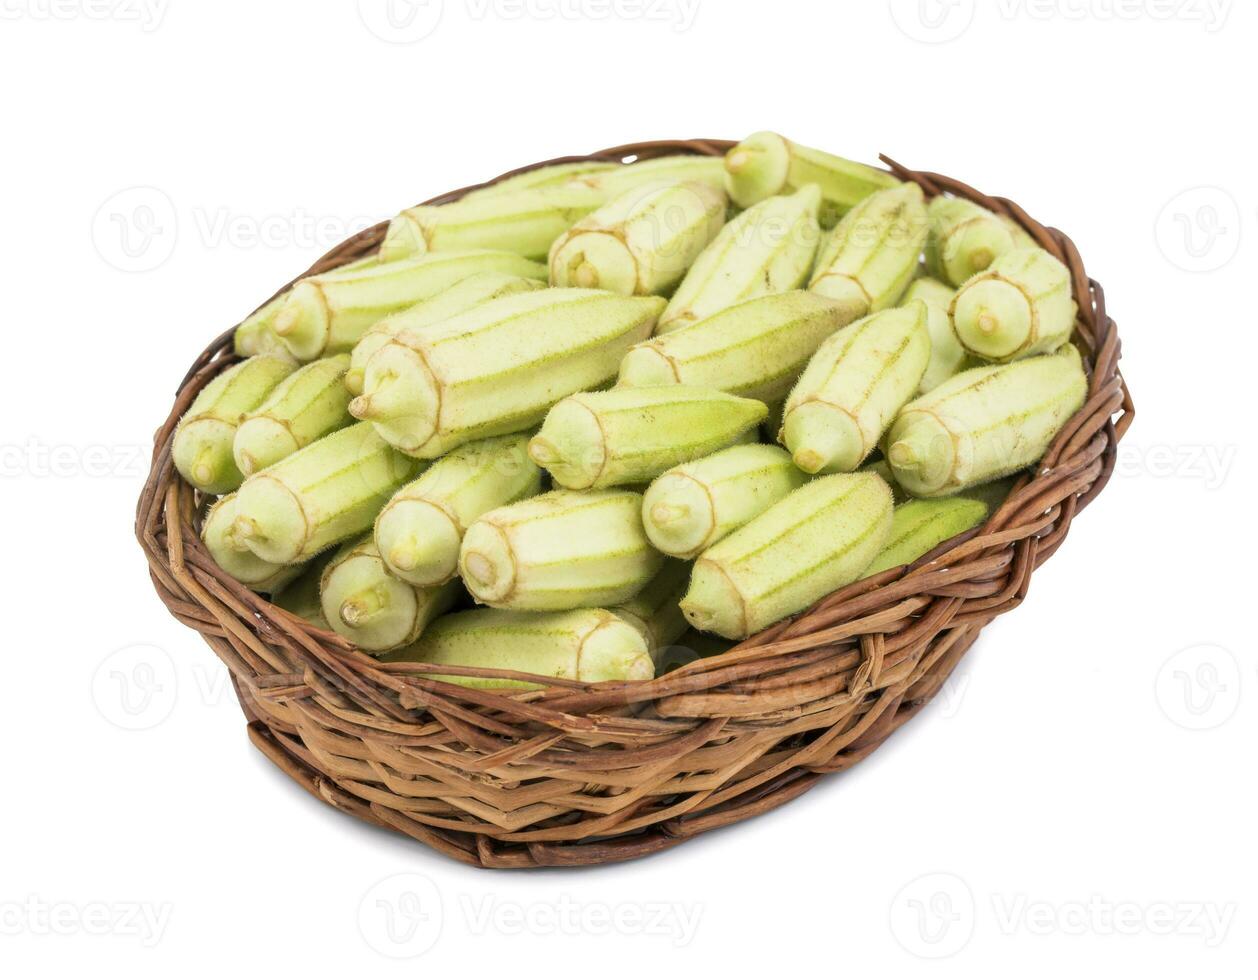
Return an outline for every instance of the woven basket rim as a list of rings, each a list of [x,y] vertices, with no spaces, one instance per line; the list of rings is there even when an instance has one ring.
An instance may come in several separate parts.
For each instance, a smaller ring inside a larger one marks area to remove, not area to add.
[[[169,415],[156,434],[151,470],[138,502],[136,530],[159,595],[177,619],[199,631],[229,668],[257,746],[314,793],[359,817],[400,829],[466,862],[485,866],[599,863],[670,847],[671,841],[638,842],[640,831],[597,835],[579,859],[541,843],[495,852],[495,842],[511,837],[477,829],[475,842],[433,836],[432,826],[404,826],[415,814],[380,813],[378,805],[301,749],[268,712],[280,705],[352,705],[377,718],[363,739],[433,719],[474,746],[482,742],[470,729],[497,730],[509,747],[487,755],[503,768],[554,753],[543,735],[521,745],[519,726],[581,738],[605,737],[609,723],[632,730],[631,717],[647,709],[652,722],[640,733],[615,736],[649,743],[672,737],[671,752],[689,737],[707,745],[730,731],[788,736],[814,683],[821,699],[837,672],[845,678],[848,699],[874,698],[902,664],[919,662],[936,645],[938,665],[951,669],[985,623],[1023,601],[1034,569],[1058,549],[1074,517],[1102,491],[1114,469],[1117,445],[1134,419],[1134,406],[1118,366],[1121,346],[1100,285],[1088,276],[1074,243],[1062,232],[1038,223],[1012,200],[985,195],[966,184],[933,172],[911,170],[883,155],[887,169],[933,196],[947,191],[1012,218],[1070,269],[1079,314],[1075,337],[1089,372],[1089,398],[1059,434],[1035,471],[1020,476],[1007,500],[980,527],[953,538],[916,562],[863,579],[732,648],[649,681],[582,683],[494,670],[379,663],[336,635],[312,627],[242,586],[217,568],[198,537],[203,501],[172,469],[169,448],[175,425],[202,386],[232,362],[232,326],[208,346],[181,380]],[[506,177],[553,163],[648,158],[671,153],[722,154],[734,141],[699,139],[634,143],[527,165],[480,184],[439,195],[426,203],[444,203]],[[918,678],[915,698],[884,705],[846,750],[861,759],[935,693]],[[761,782],[754,797],[722,811],[725,824],[779,804],[810,787],[822,768]],[[338,244],[297,278],[325,271],[368,254],[383,239],[385,221]],[[424,676],[436,673],[542,680],[545,689],[522,692],[464,688]],[[365,727],[357,717],[353,725],[333,720],[320,730],[339,735]],[[623,761],[638,766],[650,747],[638,747]]]

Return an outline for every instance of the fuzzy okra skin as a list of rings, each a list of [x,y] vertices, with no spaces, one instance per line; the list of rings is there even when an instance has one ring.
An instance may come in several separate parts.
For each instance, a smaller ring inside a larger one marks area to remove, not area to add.
[[[748,208],[771,196],[788,192],[811,183],[819,186],[823,195],[823,223],[828,227],[866,197],[880,190],[897,186],[902,182],[888,172],[795,143],[773,132],[763,131],[749,136],[730,150],[725,157],[725,187],[731,198],[739,207]]]
[[[292,356],[303,362],[351,350],[370,326],[384,318],[429,298],[465,278],[480,272],[497,272],[543,280],[547,273],[544,266],[507,251],[471,249],[424,255],[392,262],[340,269],[301,280],[289,291],[276,317],[274,329]]]
[[[375,542],[389,571],[401,580],[417,586],[436,586],[456,576],[460,543],[468,526],[483,514],[498,507],[537,495],[541,489],[541,471],[527,456],[528,435],[521,433],[479,441],[462,446],[437,460],[418,479],[399,490],[384,507],[375,522]]]
[[[688,327],[640,343],[628,352],[620,366],[619,385],[632,387],[673,384],[705,386],[769,403],[785,398],[807,362],[826,338],[851,322],[842,306],[807,291],[793,290],[752,299],[716,313]]]
[[[324,569],[320,586],[321,610],[331,629],[367,652],[378,653],[413,643],[432,620],[449,609],[457,599],[460,589],[455,581],[430,588],[415,587],[392,576],[388,571],[370,535],[343,547]]]
[[[692,558],[751,520],[806,482],[807,476],[794,465],[788,453],[775,446],[749,444],[730,447],[707,457],[672,468],[653,481],[643,496],[643,522],[649,540],[660,552],[680,558]]]
[[[605,196],[597,191],[574,183],[561,186],[534,188],[463,199],[443,205],[421,205],[402,212],[391,221],[379,251],[381,261],[390,262],[421,254],[467,249],[492,249],[515,253],[529,259],[544,261],[553,242],[576,222],[603,204]]]
[[[549,165],[532,169],[500,180],[492,184],[469,191],[460,200],[464,201],[523,191],[564,186],[580,179],[621,168],[621,164],[595,161],[579,162]]]
[[[860,578],[887,542],[892,524],[892,494],[886,484],[873,473],[831,475],[810,481],[703,553],[694,565],[690,587],[680,606],[693,627],[732,639],[743,639],[784,618],[805,609],[824,596]]]
[[[892,422],[900,408],[914,396],[928,364],[931,350],[926,305],[917,301],[903,308],[894,308],[873,314],[832,335],[813,356],[787,400],[780,439],[791,453],[796,465],[808,473],[851,472],[877,447],[878,439]]]
[[[353,421],[347,410],[349,399],[343,380],[350,356],[343,354],[309,363],[286,377],[257,408],[245,416],[238,428],[233,441],[233,456],[238,469],[246,477],[280,460],[329,433]]]
[[[174,466],[187,482],[202,492],[221,494],[237,489],[244,479],[233,457],[232,447],[242,417],[259,406],[281,382],[297,369],[297,364],[287,357],[259,354],[233,366],[210,381],[198,394],[176,427],[171,449]]]
[[[1087,399],[1087,380],[1078,350],[1068,344],[1058,352],[1020,360],[1006,365],[988,365],[964,371],[902,408],[885,439],[885,452],[897,482],[915,497],[939,497],[1012,474],[1038,461],[1062,427]]]
[[[554,402],[568,394],[601,386],[614,377],[620,360],[630,346],[648,337],[665,302],[659,297],[626,297],[599,290],[546,289],[498,298],[423,330],[403,332],[372,356],[365,369],[363,394],[350,403],[351,414],[373,423],[382,437],[406,453],[430,459],[474,439],[520,431],[538,424]]]
[[[808,289],[846,306],[851,320],[896,305],[916,272],[928,229],[927,214],[921,187],[910,183],[876,193],[863,200],[844,217],[821,246]]]
[[[773,196],[745,211],[728,223],[695,261],[674,294],[660,319],[657,332],[665,333],[687,327],[727,307],[763,295],[787,291],[802,286],[810,273],[821,235],[817,218],[821,192],[815,184],[809,184],[789,196]]]
[[[609,611],[615,614],[639,631],[653,656],[680,638],[689,627],[679,604],[688,587],[690,574],[689,563],[670,559],[665,561],[660,570],[640,592],[626,602],[610,607]]]
[[[211,556],[222,569],[236,580],[256,592],[269,593],[278,591],[302,572],[303,566],[277,564],[260,559],[247,548],[239,546],[231,537],[230,530],[237,516],[236,497],[234,493],[221,498],[207,510],[202,523],[201,537]]]
[[[417,662],[441,665],[505,670],[584,682],[650,680],[654,675],[654,666],[642,636],[629,624],[606,609],[586,608],[539,614],[492,609],[479,609],[445,615],[432,622],[417,642],[380,658],[389,663]],[[477,688],[539,688],[543,684],[511,679],[463,677],[456,675],[423,674],[419,676]]]
[[[546,284],[540,280],[499,272],[486,272],[472,275],[407,309],[382,319],[367,329],[352,349],[350,366],[345,377],[345,386],[354,395],[361,394],[366,365],[374,353],[403,331],[421,331],[426,327],[443,321],[501,296],[543,288]]]
[[[551,285],[605,289],[625,295],[665,294],[675,287],[704,248],[714,239],[724,224],[728,202],[723,192],[700,182],[650,184],[625,192],[579,221],[554,241],[549,256]]]
[[[957,288],[976,274],[985,270],[1001,256],[1019,246],[1009,223],[996,214],[967,199],[941,195],[933,198],[928,207],[930,233],[925,250],[926,264],[929,273]]]
[[[491,510],[470,525],[460,546],[459,573],[476,601],[493,607],[535,611],[547,611],[611,605],[627,601],[641,590],[659,570],[664,558],[648,542],[641,523],[641,494],[621,489],[579,493],[559,490]]]
[[[660,182],[693,181],[703,183],[723,193],[723,162],[721,157],[690,155],[670,155],[614,167],[608,170],[583,175],[574,179],[574,183],[599,191],[609,200],[645,185]]]
[[[236,547],[247,547],[259,557],[278,564],[296,563],[312,557],[326,548],[365,532],[389,497],[415,474],[418,463],[389,446],[365,423],[337,430],[247,479],[237,494],[237,516],[229,533]]]
[[[959,289],[951,304],[949,312],[955,334],[961,345],[973,355],[989,362],[1004,363],[1056,350],[1070,339],[1077,312],[1069,269],[1055,257],[1039,247],[1011,250],[993,262],[987,270],[974,276]]]
[[[675,465],[706,456],[741,439],[768,414],[764,403],[731,395],[715,389],[681,385],[666,385],[580,393],[568,396],[551,408],[538,434],[529,442],[529,456],[547,471],[558,485],[576,490],[641,483],[651,479]]]
[[[952,289],[939,280],[929,277],[913,280],[899,305],[906,306],[918,299],[927,305],[927,327],[931,342],[930,360],[918,388],[918,394],[923,394],[937,386],[967,366],[972,366],[969,354],[960,344],[953,330],[948,311],[955,293]]]
[[[332,630],[322,611],[320,596],[320,587],[323,571],[334,553],[326,552],[305,565],[298,576],[272,593],[270,597],[271,603],[320,629]]]
[[[960,497],[949,497],[908,501],[895,507],[889,539],[886,545],[866,571],[865,577],[893,568],[912,563],[945,541],[982,523],[987,518],[988,508],[982,501]]]

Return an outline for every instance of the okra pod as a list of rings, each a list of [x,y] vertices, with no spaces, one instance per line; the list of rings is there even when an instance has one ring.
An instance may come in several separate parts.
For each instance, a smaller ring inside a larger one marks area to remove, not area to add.
[[[388,316],[369,327],[352,349],[350,366],[345,377],[345,385],[351,394],[361,394],[366,364],[374,353],[403,331],[419,331],[430,325],[441,322],[497,297],[543,288],[546,284],[540,280],[499,272],[476,273],[454,284],[434,296],[398,313]]]
[[[498,669],[582,682],[648,680],[654,676],[654,668],[644,640],[633,627],[605,609],[590,608],[541,614],[489,609],[479,609],[445,615],[434,621],[415,644],[382,656],[382,662],[415,662],[449,666]],[[544,685],[520,680],[425,674],[424,677],[477,688],[536,688]]]
[[[232,538],[230,530],[237,516],[236,497],[234,493],[221,498],[207,510],[202,523],[201,538],[210,554],[220,568],[240,583],[259,593],[271,593],[279,590],[301,573],[303,565],[281,565],[260,559],[247,548],[239,546]]]
[[[648,160],[644,160],[575,178],[574,183],[599,191],[609,200],[650,183],[689,181],[700,182],[723,192],[723,161],[719,156],[671,155]]]
[[[659,570],[664,558],[651,547],[641,524],[641,494],[629,491],[610,490],[587,493],[555,491],[486,512],[469,526],[461,545],[458,571],[476,601],[494,607],[534,611],[545,611],[612,605],[627,601],[640,591]]]
[[[909,183],[875,193],[862,201],[843,218],[821,246],[809,288],[844,305],[853,319],[893,306],[898,302],[916,272],[929,227],[922,191],[918,185]]]
[[[223,494],[238,488],[244,478],[233,457],[232,446],[242,417],[259,406],[276,387],[298,367],[290,358],[264,354],[251,357],[219,374],[200,391],[176,427],[172,443],[172,456],[175,467],[188,483],[205,493]]]
[[[704,458],[669,469],[651,484],[643,497],[643,522],[649,540],[660,552],[680,558],[692,558],[751,520],[806,482],[807,478],[793,463],[789,455],[778,447],[759,444],[748,444],[731,447]]]
[[[234,437],[233,454],[236,465],[245,477],[288,456],[325,435],[352,422],[347,407],[350,398],[343,382],[350,356],[343,354],[309,363],[286,377],[258,407],[244,417]]]
[[[764,403],[731,395],[714,389],[677,385],[636,388],[615,388],[607,391],[585,392],[568,396],[551,408],[538,434],[529,442],[529,456],[548,471],[556,483],[569,489],[586,489],[639,483],[650,480],[672,466],[702,457],[732,444],[756,427],[768,413]]]
[[[639,593],[627,601],[609,608],[611,612],[627,622],[640,632],[653,656],[676,641],[687,630],[688,624],[678,604],[688,588],[690,572],[688,563],[670,559],[665,561],[660,570]]]
[[[666,294],[676,286],[693,262],[723,227],[728,202],[723,192],[698,182],[652,184],[629,190],[577,222],[554,242],[549,257],[551,285],[605,289],[626,295]]]
[[[890,173],[793,142],[775,133],[766,131],[755,133],[732,148],[725,157],[725,186],[732,200],[740,207],[747,208],[771,196],[788,192],[808,184],[818,184],[823,195],[823,224],[828,227],[873,192],[899,185],[900,181]]]
[[[311,276],[293,285],[276,317],[274,329],[292,356],[303,362],[351,350],[369,327],[383,318],[429,298],[461,280],[479,272],[498,272],[542,280],[548,275],[544,266],[509,252],[483,249],[445,252]]]
[[[809,473],[851,472],[876,448],[879,438],[891,423],[899,409],[915,395],[929,360],[931,350],[925,303],[915,302],[904,308],[894,308],[875,313],[836,333],[813,356],[787,401],[781,438],[799,467]]]
[[[1074,326],[1078,306],[1072,296],[1070,272],[1063,263],[1042,248],[1012,250],[994,261],[988,269],[969,280],[959,289],[951,304],[950,315],[956,336],[965,350],[986,361],[1003,363],[1056,350],[1069,339]]]
[[[756,297],[798,288],[806,281],[817,250],[820,232],[817,217],[821,193],[815,184],[810,184],[788,196],[771,197],[745,211],[727,224],[694,262],[671,299],[659,322],[658,332],[663,333],[684,328],[723,309]]]
[[[966,370],[902,408],[886,438],[886,454],[898,483],[915,497],[941,497],[1011,474],[1038,461],[1056,435],[1087,398],[1087,381],[1077,349],[1068,344],[1055,354],[1027,358],[1005,365],[989,365]]]
[[[665,302],[657,297],[625,297],[599,290],[548,289],[500,297],[421,331],[405,331],[372,356],[366,367],[363,394],[350,403],[350,412],[373,423],[382,437],[405,452],[421,458],[433,458],[474,439],[520,431],[538,424],[554,402],[568,394],[601,386],[614,377],[620,360],[630,346],[648,337]]]
[[[987,268],[1001,256],[1017,247],[1013,231],[1007,222],[996,214],[967,199],[940,195],[931,200],[928,209],[930,232],[925,253],[927,268],[930,274],[956,287]]]
[[[865,577],[893,568],[912,563],[945,541],[980,524],[987,516],[987,507],[983,502],[963,497],[948,497],[934,499],[912,500],[895,507],[889,539],[886,545],[866,571]]]
[[[825,339],[850,322],[842,305],[799,289],[752,299],[716,313],[688,327],[638,344],[627,353],[620,367],[619,384],[625,386],[680,384],[710,387],[769,403],[785,398],[807,362]]]
[[[380,513],[375,523],[375,542],[391,574],[415,586],[434,586],[456,576],[459,547],[467,527],[483,514],[498,507],[537,495],[541,488],[541,470],[527,457],[528,434],[516,434],[469,443],[440,458],[417,479],[397,492]]]
[[[858,579],[886,544],[892,523],[891,489],[874,473],[836,474],[810,481],[703,553],[694,565],[690,587],[681,605],[689,622],[698,629],[733,639],[743,639],[786,617],[803,610],[826,595]]]
[[[953,330],[948,312],[955,292],[939,280],[927,276],[913,281],[904,295],[901,305],[905,306],[919,299],[927,305],[927,326],[931,342],[931,353],[928,365],[918,389],[918,394],[923,394],[937,386],[967,366],[971,366],[969,355],[959,342]]]
[[[230,533],[238,547],[247,547],[259,557],[277,564],[290,564],[309,559],[326,548],[366,532],[388,498],[415,474],[419,464],[386,444],[368,424],[357,424],[338,430],[247,479],[237,495],[237,516]]]
[[[595,161],[584,161],[570,163],[556,164],[535,168],[498,181],[493,184],[470,191],[460,200],[470,200],[527,190],[565,186],[581,178],[590,177],[606,171],[620,169],[621,164]]]
[[[413,643],[432,620],[452,606],[460,593],[456,582],[427,588],[417,587],[397,579],[389,573],[370,535],[356,542],[344,546],[324,568],[320,588],[321,610],[330,628],[366,652],[378,653]]]
[[[323,571],[333,554],[328,552],[301,566],[302,570],[297,577],[271,594],[270,602],[317,628],[331,631],[330,626],[323,614],[320,597],[320,585]]]
[[[513,253],[528,259],[544,260],[553,242],[579,220],[602,205],[605,199],[602,193],[578,184],[568,184],[561,186],[534,188],[469,197],[444,205],[423,205],[404,210],[391,221],[379,251],[381,262],[391,262],[422,254],[470,249],[490,249]]]

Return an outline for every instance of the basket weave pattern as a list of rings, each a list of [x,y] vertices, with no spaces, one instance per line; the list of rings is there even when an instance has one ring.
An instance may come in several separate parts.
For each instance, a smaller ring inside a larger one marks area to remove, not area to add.
[[[911,171],[883,158],[899,177],[919,183],[928,195],[949,191],[1012,217],[1070,268],[1080,315],[1075,337],[1090,372],[1090,397],[1053,443],[1038,470],[1019,479],[1012,494],[981,528],[952,539],[907,569],[891,569],[834,593],[792,620],[778,624],[729,651],[647,682],[588,684],[556,680],[539,692],[475,690],[428,679],[438,669],[416,664],[381,664],[336,636],[297,619],[234,581],[217,567],[197,537],[204,500],[174,472],[169,453],[175,425],[204,384],[235,361],[230,329],[211,344],[181,382],[170,415],[156,434],[152,469],[139,501],[136,528],[159,596],[176,618],[198,632],[229,669],[255,747],[316,797],[361,819],[402,832],[462,862],[487,868],[599,864],[646,855],[779,806],[869,755],[934,696],[985,624],[1023,601],[1035,569],[1058,550],[1076,516],[1106,485],[1135,410],[1118,369],[1119,341],[1099,284],[1088,277],[1073,243],[1061,232],[1038,224],[1016,205],[936,174]],[[683,140],[627,145],[564,160],[646,158],[672,153],[722,154],[733,144],[720,140]],[[370,253],[384,237],[382,223],[342,243],[305,274],[325,271]],[[524,677],[504,672],[440,667],[440,673]],[[428,203],[455,201],[466,188]]]

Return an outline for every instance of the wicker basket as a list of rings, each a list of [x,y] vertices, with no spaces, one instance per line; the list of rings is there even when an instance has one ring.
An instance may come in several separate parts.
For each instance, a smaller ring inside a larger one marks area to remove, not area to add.
[[[554,681],[543,691],[500,693],[430,681],[425,665],[378,663],[335,635],[311,627],[230,579],[213,562],[197,537],[203,501],[172,469],[169,446],[176,423],[202,386],[234,361],[229,330],[211,344],[180,383],[174,405],[156,436],[151,472],[139,500],[136,529],[159,595],[177,619],[199,632],[229,669],[255,747],[318,798],[366,821],[400,831],[460,861],[481,867],[516,868],[597,864],[644,856],[779,806],[867,756],[931,699],[987,622],[1023,601],[1035,569],[1058,550],[1076,516],[1106,485],[1135,410],[1118,369],[1119,341],[1099,284],[1089,278],[1069,238],[1032,220],[1016,205],[936,174],[913,172],[883,157],[893,171],[932,195],[947,190],[1011,216],[1070,268],[1080,312],[1076,336],[1090,373],[1090,398],[1052,445],[1038,470],[1021,478],[1010,497],[981,528],[951,540],[908,568],[893,569],[852,585],[718,657],[699,661],[650,682],[588,684]],[[672,153],[721,154],[732,144],[718,139],[630,144],[567,160],[646,158]],[[342,243],[308,271],[321,272],[365,255],[380,243],[383,223]],[[430,202],[455,200],[462,190]]]

